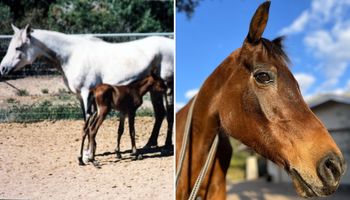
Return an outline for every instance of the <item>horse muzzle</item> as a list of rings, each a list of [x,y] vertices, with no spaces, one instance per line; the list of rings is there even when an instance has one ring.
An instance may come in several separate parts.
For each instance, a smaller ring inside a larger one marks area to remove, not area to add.
[[[345,173],[346,169],[346,165],[344,159],[333,153],[330,154],[321,159],[318,165],[317,172],[319,177],[322,181],[324,188],[323,193],[326,195],[333,193],[338,187],[341,176]]]
[[[12,68],[8,66],[1,66],[0,69],[0,77],[3,76],[5,76],[11,72],[13,68]]]
[[[343,158],[333,153],[330,153],[321,159],[318,163],[316,167],[317,175],[319,180],[316,181],[307,176],[303,176],[299,171],[293,168],[289,172],[292,178],[295,188],[297,192],[300,196],[304,197],[327,196],[335,192],[339,185],[341,176],[345,173],[346,169],[346,164]],[[321,184],[316,184],[317,182],[321,182]]]

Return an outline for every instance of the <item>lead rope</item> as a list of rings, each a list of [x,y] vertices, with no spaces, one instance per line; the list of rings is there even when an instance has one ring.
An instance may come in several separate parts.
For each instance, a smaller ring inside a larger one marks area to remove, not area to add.
[[[208,156],[204,165],[200,172],[199,176],[198,177],[188,199],[190,200],[194,200],[197,196],[198,192],[206,174],[214,159],[218,144],[219,138],[218,134],[216,134],[215,138],[211,146]],[[189,139],[189,130],[191,125],[191,121],[193,113],[193,109],[197,96],[195,96],[190,107],[187,117],[185,127],[184,134],[181,151],[180,152],[179,169],[177,170],[176,177],[176,190],[177,188],[178,182],[182,169],[185,156],[186,149]]]
[[[217,133],[213,142],[210,150],[206,161],[197,179],[189,197],[189,200],[195,200],[196,197],[201,185],[208,170],[212,163],[213,159],[214,159],[218,144],[219,138],[218,134]]]
[[[187,115],[185,126],[183,138],[182,145],[180,153],[179,167],[176,174],[176,188],[177,188],[179,177],[181,173],[185,156],[185,154],[189,138],[189,134],[191,123],[193,112],[194,105],[197,97],[197,95],[196,95],[193,100],[191,105],[189,109],[189,111]]]

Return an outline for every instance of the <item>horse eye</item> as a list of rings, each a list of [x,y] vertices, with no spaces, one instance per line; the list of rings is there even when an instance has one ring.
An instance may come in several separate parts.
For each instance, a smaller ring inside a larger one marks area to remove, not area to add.
[[[265,72],[261,72],[259,73],[258,73],[254,76],[255,78],[259,83],[266,84],[270,82],[272,82],[272,80],[269,74]]]

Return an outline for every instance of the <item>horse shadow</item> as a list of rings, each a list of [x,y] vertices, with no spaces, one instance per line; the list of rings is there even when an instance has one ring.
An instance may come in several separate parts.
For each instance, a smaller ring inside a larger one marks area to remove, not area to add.
[[[146,159],[156,158],[165,157],[169,157],[174,155],[173,147],[169,150],[170,149],[165,149],[164,146],[156,146],[158,147],[150,148],[142,148],[138,149],[138,154],[142,156],[142,159],[136,159],[132,156],[131,155],[131,149],[127,150],[121,151],[122,158],[117,160],[116,156],[116,152],[114,151],[108,151],[98,154],[95,155],[95,157],[105,157],[109,156],[114,155],[114,159],[112,160],[102,161],[104,160],[99,160],[100,167],[101,166],[109,164],[121,162],[133,162]]]

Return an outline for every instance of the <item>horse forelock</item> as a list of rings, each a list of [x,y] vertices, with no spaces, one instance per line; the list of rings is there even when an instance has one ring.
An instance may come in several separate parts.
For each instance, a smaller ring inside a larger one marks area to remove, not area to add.
[[[288,65],[290,62],[290,60],[284,49],[284,47],[283,43],[285,39],[285,36],[281,36],[276,38],[271,41],[265,38],[261,38],[261,41],[264,49],[268,54],[277,59],[282,61],[283,62],[288,66]]]

